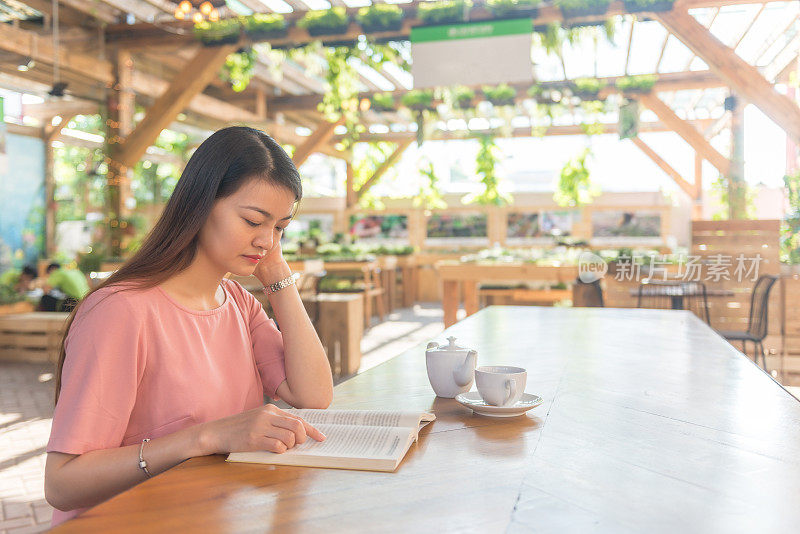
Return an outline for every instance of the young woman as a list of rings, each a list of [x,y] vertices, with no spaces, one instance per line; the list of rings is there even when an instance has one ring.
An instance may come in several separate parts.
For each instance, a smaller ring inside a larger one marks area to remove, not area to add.
[[[299,408],[327,408],[332,400],[332,377],[324,351],[299,297],[290,269],[281,254],[280,238],[302,194],[300,178],[292,160],[270,136],[249,127],[232,127],[218,131],[201,144],[190,159],[160,219],[138,252],[105,282],[82,301],[69,318],[56,373],[56,403],[46,465],[45,490],[47,501],[55,507],[53,526],[189,458],[198,456],[239,451],[265,450],[280,453],[309,438],[320,441],[326,438],[307,422],[272,405],[264,405],[264,394]],[[223,278],[228,273],[256,276],[264,285],[281,331],[266,315],[258,301],[237,283]]]

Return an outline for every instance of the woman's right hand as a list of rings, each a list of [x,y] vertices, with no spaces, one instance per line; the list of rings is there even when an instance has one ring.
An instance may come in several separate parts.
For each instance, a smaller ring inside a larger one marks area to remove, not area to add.
[[[201,424],[199,428],[201,448],[207,454],[226,454],[232,452],[269,451],[277,453],[285,452],[296,444],[304,443],[308,437],[320,441],[326,440],[324,434],[299,417],[284,411],[272,404],[262,406],[231,416]]]

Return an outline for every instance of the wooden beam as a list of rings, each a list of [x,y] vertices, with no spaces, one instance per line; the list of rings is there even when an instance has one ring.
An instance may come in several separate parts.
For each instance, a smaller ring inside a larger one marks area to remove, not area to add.
[[[767,4],[765,3],[761,5],[759,10],[741,34],[732,47],[733,50],[735,51],[744,39],[750,30],[757,21],[767,6]]]
[[[167,21],[157,26],[148,23],[131,25],[123,24],[108,26],[106,30],[106,41],[109,45],[128,48],[163,47],[179,47],[196,41],[192,33],[193,22],[189,21]],[[284,15],[290,24],[287,37],[268,40],[272,45],[287,46],[299,46],[321,39],[296,26],[294,22],[305,15],[307,10],[298,10]],[[372,39],[408,40],[412,28],[422,23],[415,15],[417,2],[397,5],[407,13],[401,28],[396,31],[377,32],[369,34]],[[754,0],[679,0],[674,9],[688,9],[743,4],[752,4]],[[604,21],[610,17],[628,14],[622,1],[616,0],[611,2],[606,13],[599,15],[589,15],[570,19],[571,23]],[[533,26],[542,26],[555,22],[563,22],[563,15],[556,5],[543,5],[539,9],[537,18],[532,19]],[[353,21],[345,34],[329,37],[332,42],[355,41],[366,32]],[[475,5],[469,12],[469,20],[475,22],[495,19],[483,5]],[[352,18],[356,15],[358,7],[346,9]],[[241,39],[239,46],[249,45],[254,43],[249,39]],[[783,0],[765,0],[769,2]]]
[[[359,141],[367,142],[372,141],[400,142],[407,139],[416,140],[416,132],[391,132],[378,134],[368,133],[362,133],[359,137]],[[431,140],[451,140],[467,139],[473,136],[487,133],[487,130],[477,131],[446,131],[436,130],[427,138]],[[546,136],[580,135],[585,135],[585,132],[580,125],[560,125],[548,127],[544,134]],[[673,129],[660,122],[644,122],[639,124],[639,132],[660,132],[673,131]],[[534,137],[530,127],[519,127],[512,130],[508,137],[517,138],[525,138]],[[617,123],[602,125],[602,134],[618,134],[618,127]],[[706,128],[714,122],[709,119],[687,121],[688,125]],[[333,136],[333,142],[338,141],[342,136]]]
[[[42,36],[33,32],[23,30],[7,24],[0,24],[0,49],[15,53],[52,66],[56,60],[56,56],[50,36]],[[94,80],[109,84],[113,81],[113,76],[111,66],[109,62],[88,55],[73,53],[61,47],[58,54],[59,68],[69,70]]]
[[[674,180],[679,187],[691,198],[695,198],[695,193],[694,186],[688,182],[668,163],[656,153],[653,149],[637,136],[632,138],[631,141],[644,153],[660,168],[670,177]]]
[[[692,212],[692,220],[703,220],[703,190],[702,167],[703,158],[695,151],[694,162],[694,190]]]
[[[352,152],[346,159],[346,207],[349,208],[355,206],[358,200],[354,188],[354,171],[352,163]]]
[[[722,87],[727,86],[717,75],[710,71],[699,71],[681,72],[660,74],[652,91],[657,92],[669,92],[681,90]],[[271,114],[304,110],[316,110],[318,105],[322,100],[323,94],[307,94],[276,97],[269,100]],[[616,93],[615,83],[621,76],[597,78],[606,85],[600,96]],[[518,90],[516,101],[520,102],[528,98],[526,91],[530,87],[531,83],[508,84]],[[545,82],[539,84],[544,88],[562,88],[567,81]],[[393,96],[397,103],[402,96],[409,91],[405,89],[385,92]],[[369,98],[376,93],[372,92],[363,92],[358,94],[358,99]],[[480,90],[481,85],[475,85],[474,88]]]
[[[402,154],[408,147],[412,143],[413,139],[408,139],[399,142],[398,146],[396,148],[384,161],[361,187],[357,192],[356,195],[357,200],[360,200],[363,195],[375,184],[386,171],[392,167]]]
[[[780,126],[795,140],[800,140],[800,107],[784,95],[777,93],[771,83],[764,78],[755,67],[747,63],[730,48],[723,44],[687,12],[675,9],[673,11],[653,14],[667,29],[707,63],[710,68],[714,71],[745,99],[759,107],[764,113]]]
[[[326,121],[320,124],[315,132],[310,136],[306,140],[303,144],[297,147],[293,156],[294,165],[299,168],[311,154],[318,150],[320,146],[325,144],[333,135],[336,127],[344,122],[343,117],[337,121],[332,123]]]
[[[646,94],[639,97],[640,102],[656,114],[661,122],[676,132],[691,146],[720,171],[723,175],[727,176],[730,169],[730,161],[720,153],[704,138],[700,132],[691,125],[676,115],[674,111],[670,108],[654,94]]]
[[[147,111],[147,115],[123,142],[117,156],[118,161],[131,168],[138,161],[162,130],[168,126],[181,111],[185,109],[192,99],[200,93],[217,73],[228,55],[234,52],[236,48],[232,44],[213,48],[201,48],[194,57],[175,78],[168,88]]]

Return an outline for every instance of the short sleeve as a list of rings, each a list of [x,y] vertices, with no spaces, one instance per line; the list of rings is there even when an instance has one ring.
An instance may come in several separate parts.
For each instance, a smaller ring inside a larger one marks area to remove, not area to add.
[[[50,438],[46,450],[74,454],[82,454],[89,451],[121,446],[136,398],[137,388],[144,371],[145,359],[143,320],[122,294],[98,291],[82,304],[70,328],[65,344],[66,355],[62,371],[61,388],[54,414]]]
[[[274,399],[279,399],[276,392],[278,387],[286,378],[284,362],[284,352],[282,335],[273,321],[269,318],[260,302],[236,281],[231,281],[241,295],[243,300],[248,318],[248,324],[250,331],[254,356],[263,387],[264,394]]]

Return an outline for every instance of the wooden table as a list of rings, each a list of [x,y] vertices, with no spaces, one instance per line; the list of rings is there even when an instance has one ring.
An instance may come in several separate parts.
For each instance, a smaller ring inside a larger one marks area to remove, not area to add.
[[[435,265],[443,285],[442,301],[445,328],[455,324],[463,288],[464,307],[468,317],[479,310],[478,291],[478,285],[482,282],[511,281],[544,281],[556,283],[572,283],[578,275],[578,266],[543,266],[530,263],[510,262],[487,262],[465,263],[453,261],[440,261]]]
[[[336,387],[334,408],[433,410],[438,420],[426,426],[395,473],[383,473],[224,463],[222,455],[192,459],[100,505],[60,527],[55,532],[153,533],[182,531],[223,532],[548,532],[674,533],[797,532],[800,517],[800,403],[750,361],[689,312],[664,310],[520,307],[488,307],[451,328],[437,340],[454,334],[461,344],[478,350],[478,364],[517,364],[529,368],[527,391],[541,396],[545,403],[519,418],[499,419],[476,416],[453,400],[435,397],[427,380],[423,344]]]

